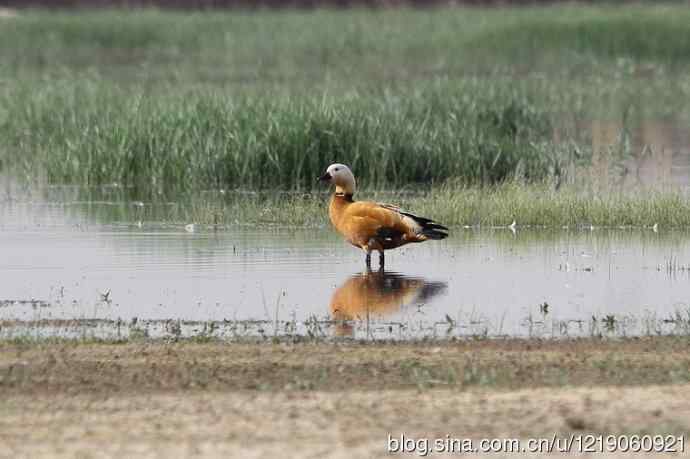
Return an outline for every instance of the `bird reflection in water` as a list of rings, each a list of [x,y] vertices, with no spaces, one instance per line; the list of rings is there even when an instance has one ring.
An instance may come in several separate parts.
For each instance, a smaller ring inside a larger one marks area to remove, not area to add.
[[[423,278],[406,276],[395,272],[375,271],[367,271],[353,275],[335,291],[331,299],[330,306],[331,315],[336,323],[336,336],[350,336],[354,333],[352,321],[369,321],[383,318],[400,310],[404,305],[428,303],[432,298],[444,292],[447,287],[447,282],[428,281]]]

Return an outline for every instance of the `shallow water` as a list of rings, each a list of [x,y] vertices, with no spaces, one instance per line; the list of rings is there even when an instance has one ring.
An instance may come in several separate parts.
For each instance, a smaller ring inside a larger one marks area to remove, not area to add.
[[[388,253],[385,272],[365,272],[363,254],[343,242],[329,227],[304,229],[239,227],[219,230],[208,227],[169,226],[143,221],[96,223],[85,214],[65,211],[65,207],[38,199],[3,200],[0,208],[0,338],[36,336],[123,338],[130,336],[218,336],[222,337],[303,335],[403,339],[462,336],[540,336],[544,337],[686,333],[690,330],[690,233],[641,230],[512,231],[507,228],[480,231],[454,227],[450,239],[409,246]],[[109,202],[89,204],[94,213]]]

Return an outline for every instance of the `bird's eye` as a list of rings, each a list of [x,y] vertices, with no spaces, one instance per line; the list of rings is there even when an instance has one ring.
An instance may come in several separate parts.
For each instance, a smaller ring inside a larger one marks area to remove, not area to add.
[[[336,173],[339,169],[340,168],[335,168],[334,170]]]

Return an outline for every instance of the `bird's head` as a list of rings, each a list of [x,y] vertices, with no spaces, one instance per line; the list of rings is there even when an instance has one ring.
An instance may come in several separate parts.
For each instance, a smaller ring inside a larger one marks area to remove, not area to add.
[[[338,163],[330,165],[319,179],[319,181],[328,183],[336,186],[336,193],[341,193],[346,195],[350,195],[354,194],[356,186],[354,175],[348,166]]]

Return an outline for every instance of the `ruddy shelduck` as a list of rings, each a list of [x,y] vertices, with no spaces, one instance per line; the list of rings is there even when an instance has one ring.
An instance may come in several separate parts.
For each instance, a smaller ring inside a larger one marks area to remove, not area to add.
[[[335,185],[335,191],[330,201],[329,212],[330,220],[338,232],[344,236],[347,241],[365,251],[367,268],[371,266],[371,251],[378,251],[381,270],[385,262],[384,251],[412,243],[443,239],[448,236],[448,228],[427,218],[417,216],[403,210],[396,206],[367,201],[354,201],[353,196],[356,190],[355,178],[349,167],[343,164],[336,163],[329,166],[326,171],[318,180]]]

